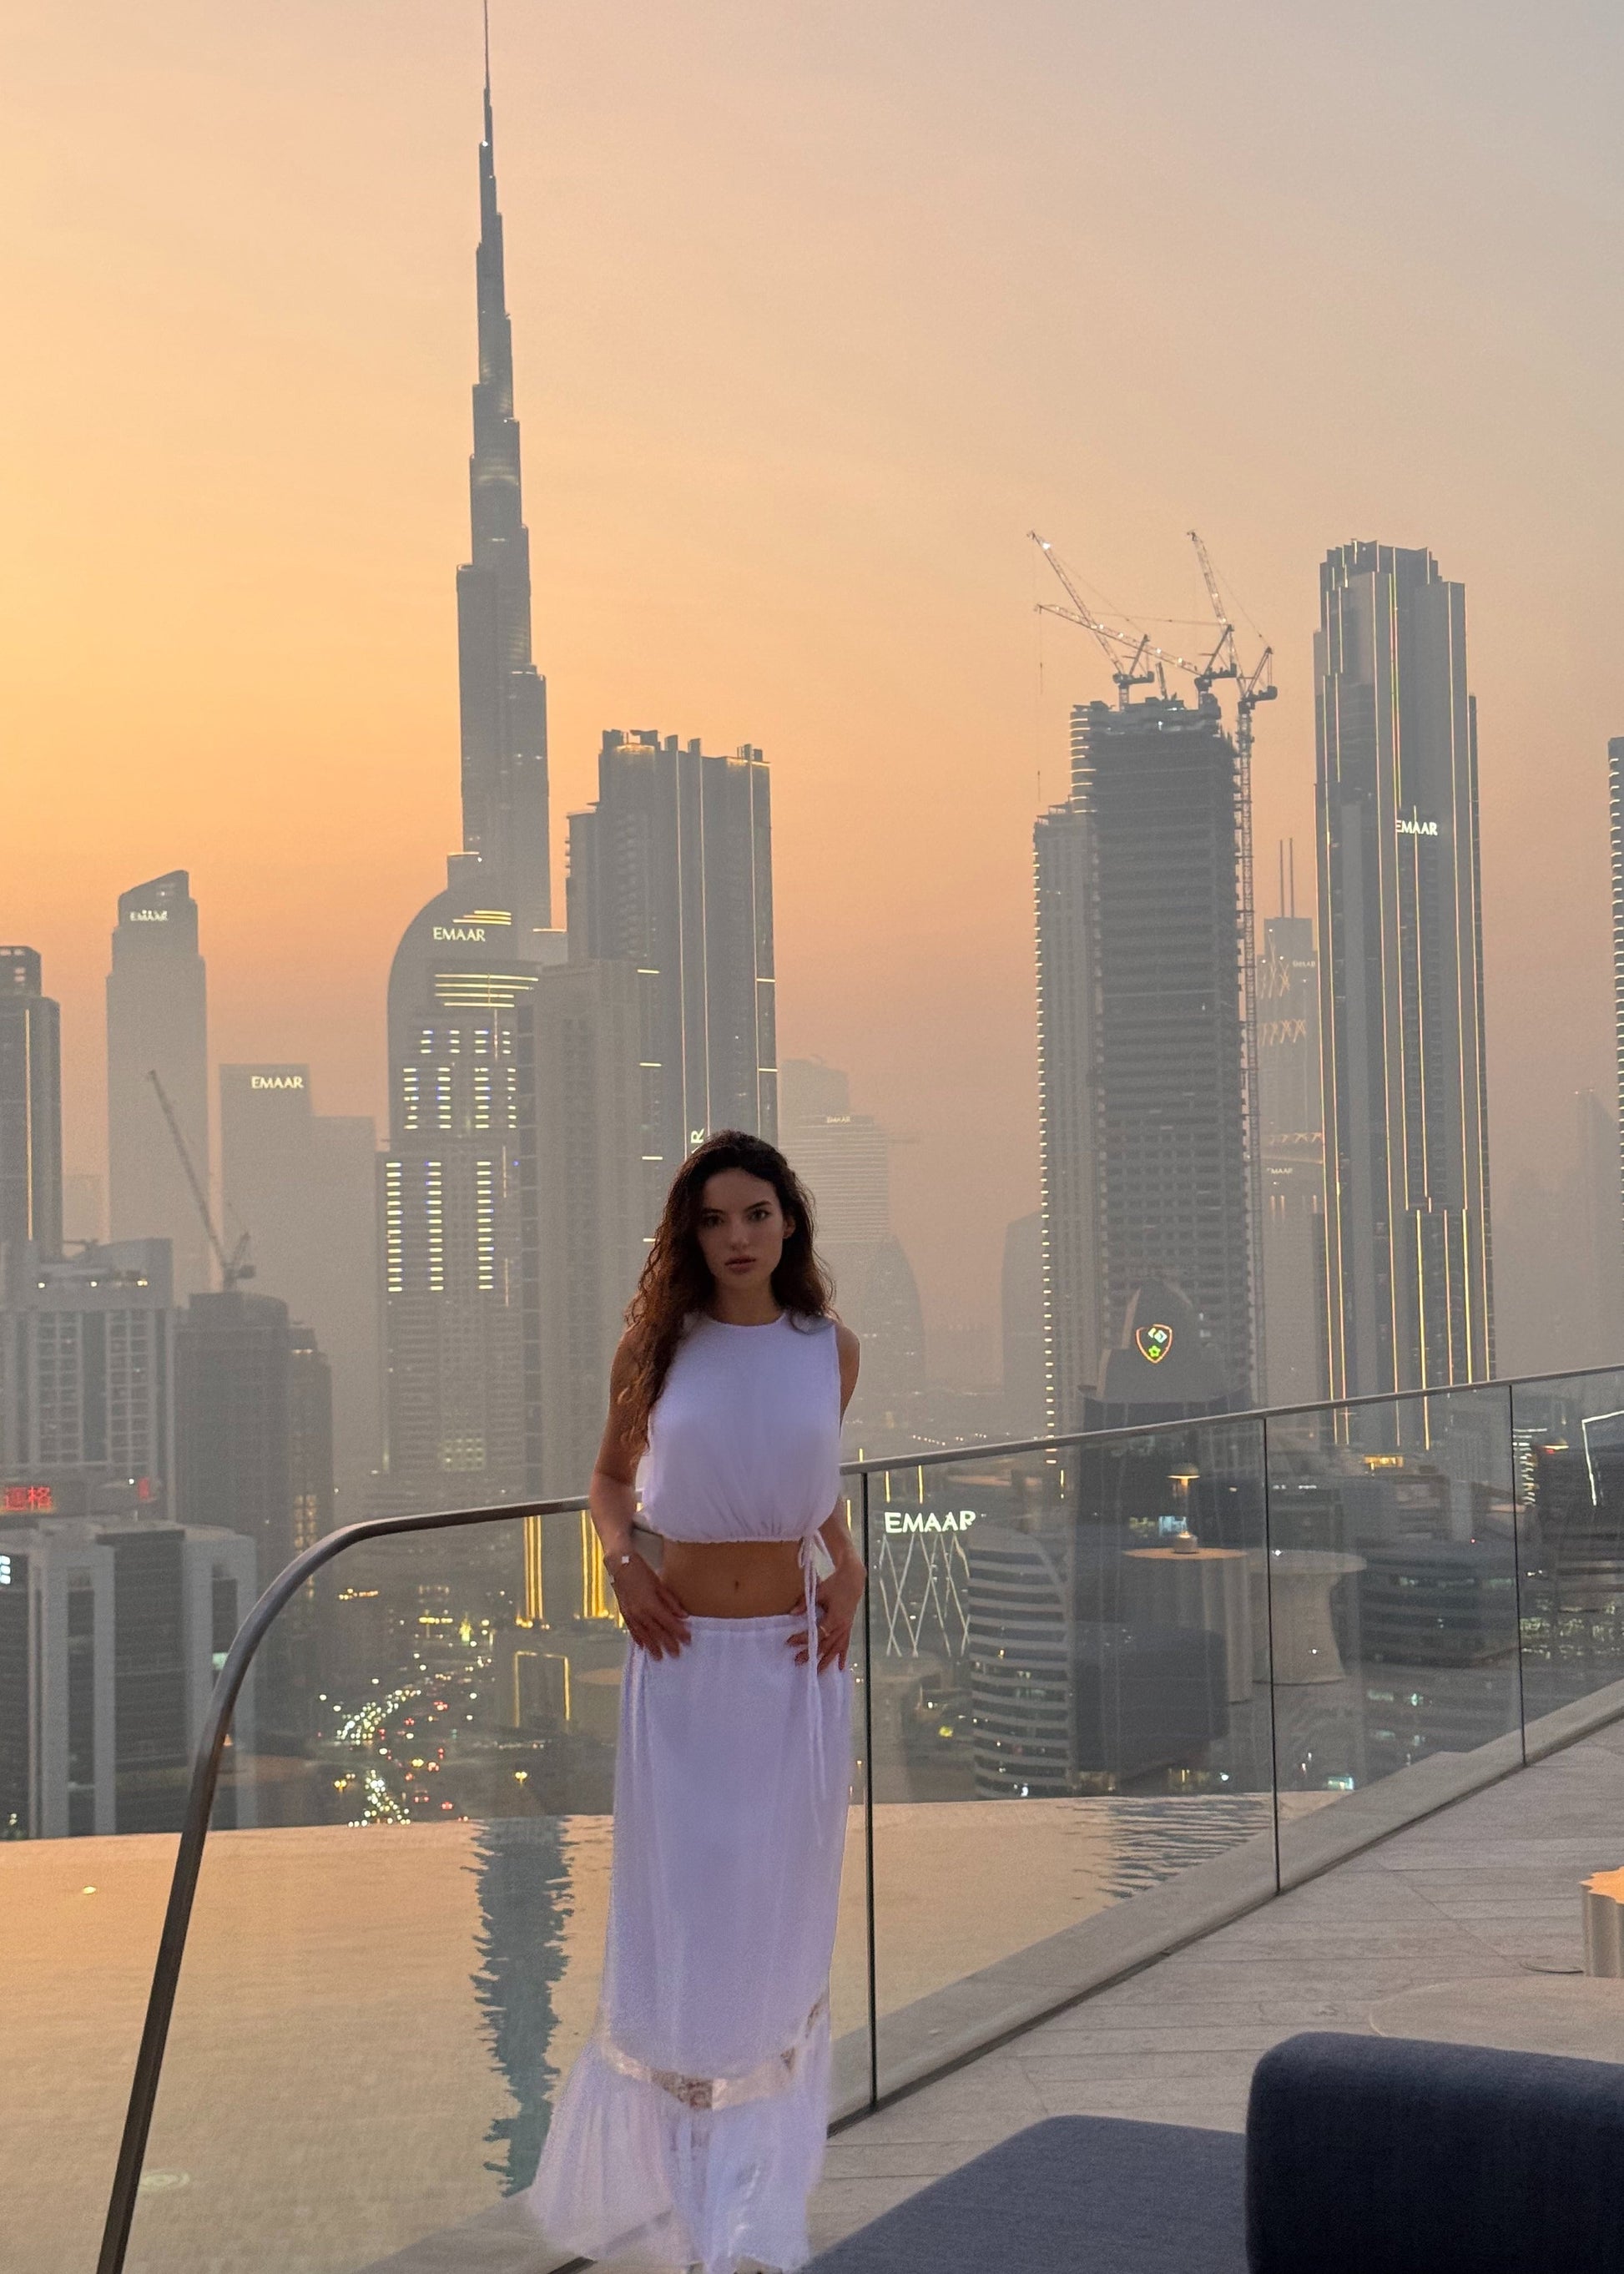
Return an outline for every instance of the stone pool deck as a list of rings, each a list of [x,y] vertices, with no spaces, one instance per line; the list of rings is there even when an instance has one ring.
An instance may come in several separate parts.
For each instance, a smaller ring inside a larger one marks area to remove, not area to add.
[[[1592,1871],[1624,1864],[1624,1725],[1615,1724],[1450,1807],[844,2128],[831,2144],[825,2179],[814,2206],[814,2243],[823,2248],[1007,2135],[1050,2114],[1088,2113],[1240,2130],[1254,2061],[1273,2044],[1305,2028],[1440,2037],[1624,2060],[1624,1985],[1583,1978],[1580,1882]]]

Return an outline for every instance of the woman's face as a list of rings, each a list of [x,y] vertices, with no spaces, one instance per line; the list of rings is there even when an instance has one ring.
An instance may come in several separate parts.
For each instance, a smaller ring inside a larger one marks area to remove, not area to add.
[[[703,1186],[695,1229],[703,1258],[718,1286],[748,1293],[767,1290],[780,1261],[785,1241],[794,1227],[784,1213],[773,1185],[741,1169],[730,1169],[710,1176]]]

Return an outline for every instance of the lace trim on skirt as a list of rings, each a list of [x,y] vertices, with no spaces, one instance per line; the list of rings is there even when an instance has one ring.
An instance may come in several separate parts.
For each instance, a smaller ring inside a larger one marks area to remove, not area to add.
[[[605,2064],[620,2075],[653,2085],[691,2111],[704,2111],[733,2107],[768,2097],[793,2089],[816,2029],[829,2008],[827,1991],[816,1999],[792,2044],[743,2074],[714,2078],[689,2076],[643,2064],[614,2044],[601,2017],[595,2035]]]

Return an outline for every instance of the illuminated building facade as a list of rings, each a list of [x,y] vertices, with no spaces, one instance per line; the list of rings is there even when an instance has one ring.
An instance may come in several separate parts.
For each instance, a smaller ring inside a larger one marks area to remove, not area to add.
[[[1311,917],[1283,914],[1267,920],[1256,975],[1262,1198],[1261,1254],[1265,1286],[1263,1397],[1272,1404],[1305,1404],[1327,1396],[1325,1314],[1324,1139],[1320,1073],[1319,969]]]
[[[75,1479],[94,1493],[131,1487],[154,1516],[163,1514],[173,1474],[174,1321],[169,1243],[154,1239],[109,1243],[62,1259],[26,1246],[13,1264],[0,1320],[0,1465],[7,1479]]]
[[[1475,707],[1468,687],[1463,586],[1445,581],[1429,552],[1360,542],[1333,549],[1321,568],[1321,624],[1316,640],[1321,1020],[1325,1121],[1327,1366],[1332,1396],[1387,1392],[1486,1379],[1494,1369]]]
[[[1001,1274],[1001,1332],[1004,1428],[1009,1437],[1019,1440],[1041,1436],[1045,1424],[1043,1310],[1042,1212],[1034,1210],[1006,1225]]]
[[[291,1318],[311,1329],[332,1373],[334,1453],[341,1518],[364,1515],[380,1457],[378,1314],[377,1139],[371,1118],[316,1114],[307,1065],[281,1062],[225,1065],[219,1070],[222,1210],[227,1246],[246,1231],[255,1272],[254,1291],[285,1301]]]
[[[1071,798],[1039,818],[1035,833],[1047,1429],[1075,1429],[1142,1280],[1169,1279],[1189,1298],[1231,1394],[1249,1403],[1254,1375],[1252,1269],[1243,1090],[1238,795],[1235,750],[1210,697],[1193,710],[1177,699],[1079,706],[1073,712]]]
[[[522,1497],[528,1480],[523,1312],[526,1276],[520,1163],[528,1111],[521,1095],[520,1014],[541,980],[542,967],[519,950],[512,912],[480,900],[485,880],[476,855],[452,855],[449,887],[409,926],[393,962],[389,984],[390,1145],[378,1163],[384,1335],[386,1467],[380,1504],[403,1510]]]
[[[220,1665],[255,1593],[252,1543],[221,1528],[48,1517],[0,1520],[0,1839],[177,1831],[182,1823],[192,1751]],[[252,1678],[233,1717],[233,1744],[243,1754],[253,1751],[256,1685]],[[221,1794],[221,1821],[238,1826],[248,1821],[241,1789]]]
[[[335,1404],[332,1367],[312,1328],[297,1322],[290,1324],[289,1356],[289,1466],[294,1553],[301,1553],[334,1527],[337,1511],[335,1450]]]
[[[712,1130],[739,1126],[776,1141],[778,1129],[769,772],[759,750],[746,746],[732,756],[711,755],[649,729],[603,735],[597,804],[569,817],[568,920],[570,960],[623,960],[638,979],[644,1187],[643,1229],[651,1235],[671,1178],[688,1151]]]
[[[154,1070],[162,1082],[198,1178],[207,1191],[210,1174],[206,968],[199,949],[199,918],[186,872],[175,870],[121,894],[107,987],[108,1106],[110,1230],[115,1242],[164,1238],[170,1245],[177,1296],[204,1291],[211,1284],[207,1236],[174,1141],[148,1076]]]
[[[26,946],[0,945],[0,1271],[6,1254],[32,1242],[44,1254],[59,1254],[63,1239],[63,1188],[59,1015],[57,1004],[43,995],[41,960],[38,952]]]

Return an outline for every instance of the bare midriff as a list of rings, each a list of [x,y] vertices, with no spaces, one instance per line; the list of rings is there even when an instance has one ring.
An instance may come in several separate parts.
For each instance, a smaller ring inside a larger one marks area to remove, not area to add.
[[[688,1613],[695,1617],[744,1618],[778,1615],[801,1608],[806,1599],[798,1541],[772,1540],[700,1543],[665,1540],[659,1566],[663,1578]]]

